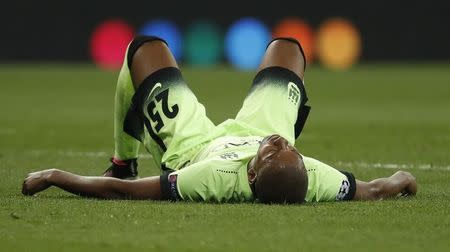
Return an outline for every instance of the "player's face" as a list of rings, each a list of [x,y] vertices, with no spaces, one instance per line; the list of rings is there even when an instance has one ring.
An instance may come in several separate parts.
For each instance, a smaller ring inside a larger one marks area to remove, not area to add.
[[[265,166],[270,163],[275,163],[295,165],[300,165],[302,158],[297,149],[293,146],[284,138],[279,135],[275,135],[271,135],[264,138],[261,143],[257,153],[255,157],[251,162],[250,166],[254,169],[256,173]]]
[[[261,143],[257,153],[257,160],[264,162],[269,162],[278,161],[282,157],[291,157],[296,160],[301,157],[299,153],[295,147],[290,144],[287,140],[279,135],[275,134],[276,135],[271,135],[264,138]]]

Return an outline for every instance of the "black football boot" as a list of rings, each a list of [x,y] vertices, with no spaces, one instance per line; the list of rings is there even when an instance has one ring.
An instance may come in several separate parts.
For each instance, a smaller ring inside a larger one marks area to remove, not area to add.
[[[137,159],[119,160],[117,160],[113,158],[111,158],[111,166],[104,172],[103,176],[108,177],[113,177],[121,179],[133,180],[138,178],[138,174],[137,165],[138,167]]]

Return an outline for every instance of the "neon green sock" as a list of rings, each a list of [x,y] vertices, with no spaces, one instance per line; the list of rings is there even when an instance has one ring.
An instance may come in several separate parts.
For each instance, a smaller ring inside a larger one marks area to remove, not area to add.
[[[132,98],[135,92],[131,78],[130,72],[127,65],[126,56],[122,67],[119,75],[117,84],[116,89],[114,109],[114,135],[115,145],[114,158],[122,160],[137,158],[140,146],[140,142],[135,139],[123,131],[123,126],[125,117],[130,106]]]

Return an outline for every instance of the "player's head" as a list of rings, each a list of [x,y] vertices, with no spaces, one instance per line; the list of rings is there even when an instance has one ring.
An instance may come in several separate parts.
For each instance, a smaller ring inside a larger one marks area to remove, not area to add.
[[[305,199],[308,183],[307,173],[301,156],[294,146],[290,145],[286,139],[278,135],[272,135],[263,139],[256,155],[249,163],[248,170],[248,179],[257,200],[263,203],[303,203]]]

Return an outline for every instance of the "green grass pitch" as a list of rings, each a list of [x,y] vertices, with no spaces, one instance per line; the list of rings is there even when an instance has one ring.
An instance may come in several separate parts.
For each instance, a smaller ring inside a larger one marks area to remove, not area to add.
[[[450,66],[444,64],[363,64],[345,72],[332,72],[313,65],[306,74],[306,84],[312,110],[302,135],[296,144],[301,152],[342,169],[350,171],[362,180],[391,175],[397,169],[409,170],[417,177],[418,194],[415,198],[372,202],[348,202],[308,204],[299,206],[240,204],[175,203],[143,201],[113,201],[84,199],[56,189],[51,189],[34,197],[21,196],[20,189],[22,180],[28,172],[52,167],[56,167],[87,175],[100,175],[109,164],[109,158],[113,150],[113,98],[117,73],[100,71],[92,66],[76,65],[0,65],[0,251],[124,251],[128,249],[146,251],[409,251],[449,251],[450,239]],[[209,69],[182,68],[185,78],[201,102],[205,104],[209,116],[216,124],[236,114],[251,83],[253,73],[237,72],[225,67]],[[149,155],[143,155],[140,165],[141,176],[159,174]]]

